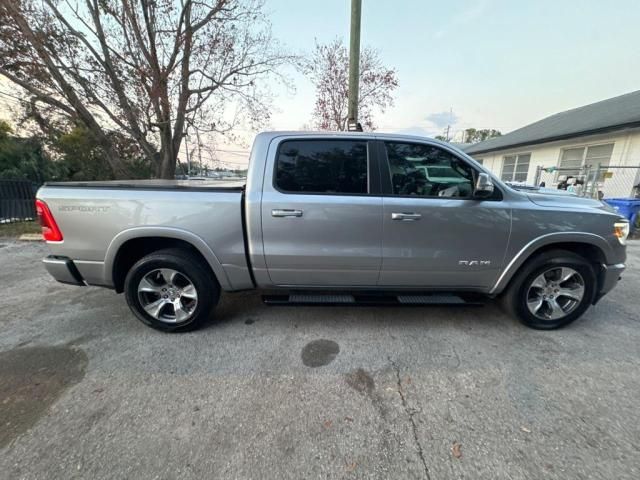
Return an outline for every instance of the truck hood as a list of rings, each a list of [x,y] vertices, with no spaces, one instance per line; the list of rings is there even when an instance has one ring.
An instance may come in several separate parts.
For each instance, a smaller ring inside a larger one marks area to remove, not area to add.
[[[556,208],[594,208],[615,213],[615,210],[607,204],[599,200],[585,197],[582,197],[564,192],[560,193],[556,193],[552,191],[538,191],[534,193],[527,193],[528,198],[535,204],[543,207]]]

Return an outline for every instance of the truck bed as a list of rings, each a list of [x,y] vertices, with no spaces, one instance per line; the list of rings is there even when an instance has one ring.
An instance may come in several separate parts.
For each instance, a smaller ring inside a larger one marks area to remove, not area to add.
[[[201,180],[173,180],[153,179],[151,180],[129,180],[95,181],[55,182],[49,182],[45,183],[45,187],[80,188],[107,189],[129,189],[152,190],[181,190],[185,189],[192,190],[219,191],[240,191],[244,189],[245,183],[245,179],[222,180],[213,179]]]
[[[242,208],[244,191],[244,181],[202,180],[150,180],[46,183],[36,196],[47,204],[64,237],[63,242],[49,242],[51,254],[71,258],[87,284],[113,286],[113,264],[120,248],[132,239],[170,238],[186,242],[196,247],[210,264],[220,283],[226,291],[253,287],[248,267],[245,251]]]

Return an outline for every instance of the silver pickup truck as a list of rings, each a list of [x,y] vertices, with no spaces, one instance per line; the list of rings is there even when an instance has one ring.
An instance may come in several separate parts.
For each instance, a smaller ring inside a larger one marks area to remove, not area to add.
[[[562,327],[580,316],[615,285],[624,269],[629,223],[600,201],[566,195],[517,190],[503,183],[480,164],[451,145],[420,137],[366,133],[267,132],[257,135],[251,152],[247,182],[213,181],[129,181],[45,184],[37,193],[37,208],[51,254],[44,259],[45,267],[56,280],[76,285],[99,285],[123,292],[132,311],[145,324],[164,331],[186,331],[202,325],[212,313],[222,290],[229,292],[260,288],[268,303],[409,304],[459,303],[483,297],[499,297],[507,310],[529,327],[544,329]]]

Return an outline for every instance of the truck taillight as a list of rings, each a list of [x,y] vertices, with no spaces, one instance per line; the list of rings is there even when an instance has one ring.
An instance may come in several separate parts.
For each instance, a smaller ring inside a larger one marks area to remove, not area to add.
[[[51,212],[46,203],[38,199],[36,201],[36,210],[42,229],[44,240],[58,242],[63,240],[63,235],[56,223]]]

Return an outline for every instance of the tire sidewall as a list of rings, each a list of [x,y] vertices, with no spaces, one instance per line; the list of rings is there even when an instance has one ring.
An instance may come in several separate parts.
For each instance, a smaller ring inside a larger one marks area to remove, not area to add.
[[[533,263],[523,274],[514,293],[514,309],[521,322],[532,328],[546,330],[560,328],[572,322],[584,314],[593,302],[596,293],[597,279],[593,269],[589,263],[580,257],[545,258]],[[585,286],[584,295],[580,303],[569,315],[557,320],[544,320],[537,317],[530,312],[527,306],[527,296],[529,288],[534,279],[550,268],[567,267],[574,269],[582,276]]]
[[[184,258],[167,254],[151,254],[137,262],[130,270],[125,280],[124,290],[127,302],[137,318],[147,325],[158,330],[174,332],[192,330],[205,321],[208,317],[217,300],[219,292],[207,274],[189,258]],[[141,305],[138,295],[138,286],[143,277],[152,271],[160,268],[168,268],[176,270],[187,277],[195,287],[198,297],[198,302],[195,310],[189,319],[180,323],[168,323],[158,320],[147,313]]]

